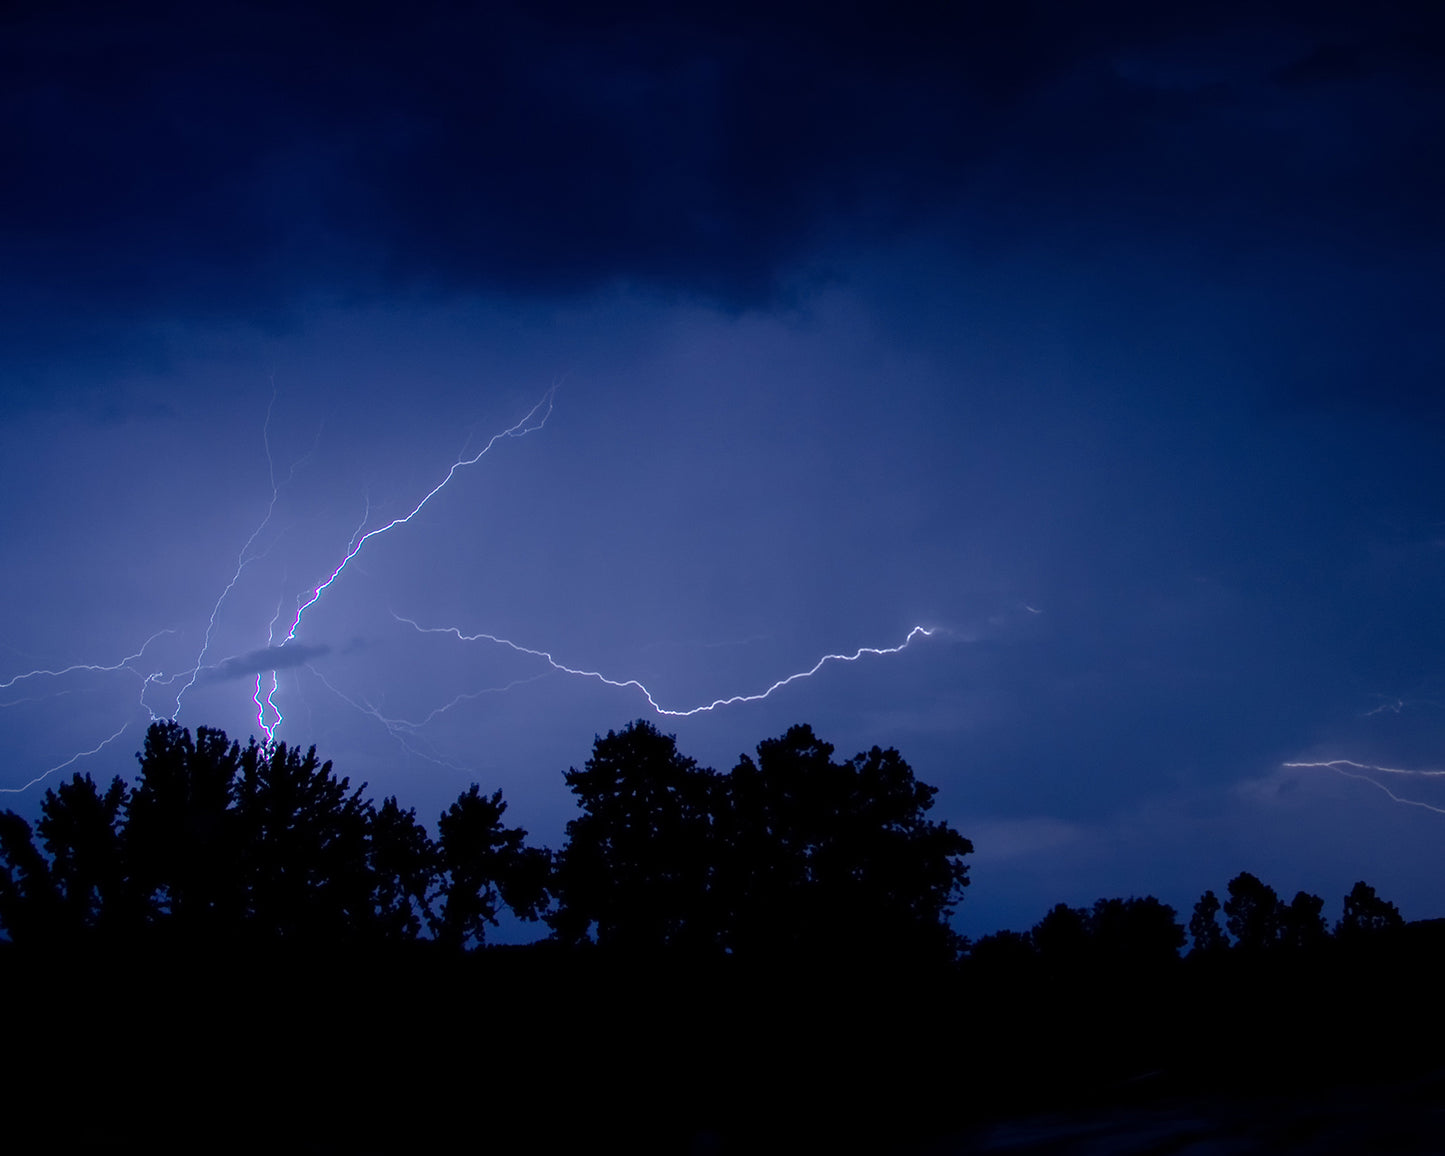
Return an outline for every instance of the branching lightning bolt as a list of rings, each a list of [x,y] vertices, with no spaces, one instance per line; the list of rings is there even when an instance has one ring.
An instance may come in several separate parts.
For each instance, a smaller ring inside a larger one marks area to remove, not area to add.
[[[854,663],[866,656],[897,655],[918,639],[934,636],[939,630],[915,625],[897,646],[861,647],[851,653],[826,653],[809,668],[784,676],[758,692],[721,697],[687,709],[662,705],[644,683],[566,665],[551,653],[487,633],[467,634],[455,626],[426,626],[394,612],[392,616],[423,634],[447,633],[464,642],[487,642],[545,662],[547,670],[508,684],[460,694],[417,721],[388,717],[376,704],[343,692],[310,664],[306,667],[343,703],[379,722],[406,750],[439,765],[466,770],[415,747],[420,730],[454,707],[483,695],[500,693],[555,673],[591,679],[617,689],[639,692],[655,714],[679,719],[731,706],[761,701],[793,683],[810,678],[832,663]],[[257,547],[275,515],[282,492],[311,452],[294,462],[286,479],[278,481],[270,433],[278,394],[273,384],[261,432],[272,493],[261,519],[237,552],[231,575],[214,602],[194,664],[182,671],[146,673],[135,666],[158,637],[176,632],[168,628],[152,634],[136,652],[112,664],[78,663],[64,668],[31,670],[0,682],[0,691],[32,679],[55,678],[77,672],[109,672],[126,670],[140,679],[140,705],[154,722],[163,718],[145,702],[151,688],[180,685],[171,717],[178,717],[185,697],[208,668],[207,660],[223,609],[248,567],[266,553]],[[336,582],[369,541],[410,522],[464,469],[477,463],[505,438],[518,438],[543,429],[552,413],[558,386],[554,385],[518,422],[491,437],[479,450],[470,454],[465,446],[443,475],[407,512],[367,531],[372,512],[370,499],[338,562],[325,578],[296,597],[294,613],[286,613],[286,598],[280,602],[267,628],[266,647],[283,647],[295,641],[306,614]],[[284,718],[275,701],[279,690],[278,669],[256,673],[252,699],[259,728],[270,746]],[[0,793],[17,794],[115,742],[131,724],[127,722],[92,748],[79,751],[20,786],[0,788]],[[0,705],[15,705],[29,696]]]
[[[263,518],[240,549],[232,577],[216,600],[209,618],[202,645],[189,679],[177,694],[173,718],[178,718],[185,693],[194,685],[202,669],[210,646],[218,614],[246,568],[258,555],[250,555],[251,547],[269,524],[274,513],[283,483],[278,484],[269,436],[270,425],[278,392],[273,379],[271,400],[268,404],[262,430],[262,435],[271,486],[271,496]],[[286,482],[294,478],[296,470],[316,448],[314,442],[312,450],[293,463]]]
[[[558,672],[593,679],[618,689],[635,689],[640,691],[653,711],[662,717],[688,717],[723,707],[766,699],[776,691],[794,682],[811,677],[830,662],[854,662],[866,655],[882,656],[899,653],[918,637],[929,637],[938,631],[918,626],[913,627],[902,642],[896,646],[883,648],[861,647],[852,654],[825,654],[810,668],[780,679],[761,692],[716,699],[709,703],[686,709],[667,708],[659,704],[645,685],[634,679],[619,680],[608,677],[599,672],[570,667],[557,661],[549,652],[525,646],[489,633],[466,634],[456,627],[426,627],[393,611],[393,617],[422,633],[450,633],[463,642],[486,641],[508,648],[518,653],[541,658]]]
[[[1420,770],[1364,764],[1346,758],[1326,761],[1295,761],[1282,763],[1285,768],[1306,769],[1327,769],[1346,777],[1363,781],[1377,788],[1395,802],[1445,814],[1445,807],[1398,795],[1389,788],[1372,777],[1368,772],[1415,778],[1445,778],[1445,770]]]
[[[0,682],[0,690],[7,689],[19,682],[38,677],[59,677],[79,671],[98,672],[112,672],[124,669],[130,669],[129,664],[140,659],[153,641],[162,636],[175,633],[173,629],[166,628],[155,632],[145,641],[136,653],[128,656],[111,665],[77,663],[61,669],[37,669],[17,675],[4,682]]]
[[[420,730],[440,715],[462,702],[490,694],[500,694],[547,676],[546,672],[526,678],[513,680],[505,685],[459,694],[446,704],[433,710],[423,719],[417,722],[389,717],[364,699],[359,700],[348,695],[335,686],[310,663],[305,668],[340,700],[358,712],[374,719],[384,727],[405,751],[447,769],[471,774],[471,769],[420,750],[410,739]]]
[[[543,428],[552,411],[556,389],[554,385],[523,419],[508,429],[495,435],[474,456],[460,459],[453,463],[444,478],[427,493],[408,513],[353,539],[353,544],[336,568],[303,599],[299,600],[295,615],[281,645],[293,641],[305,613],[337,579],[349,563],[368,541],[397,527],[406,524],[422,510],[432,498],[446,487],[459,470],[475,464],[500,440],[511,437],[520,437]]]
[[[491,437],[481,449],[469,457],[461,457],[452,464],[443,478],[417,502],[409,512],[363,534],[358,529],[341,561],[328,576],[298,601],[294,616],[280,644],[284,646],[294,640],[305,614],[337,580],[351,561],[369,541],[399,526],[407,524],[439,493],[449,484],[458,471],[475,464],[488,453],[495,444],[505,438],[517,438],[542,429],[552,412],[557,388],[554,384],[522,419],[507,429]],[[284,719],[274,702],[277,685],[276,671],[271,671],[271,687],[263,702],[273,713],[273,720],[268,726],[262,704],[261,679],[258,675],[255,699],[258,710],[258,724],[265,734],[267,744],[274,742],[274,732]],[[274,644],[274,619],[268,637],[268,645]]]

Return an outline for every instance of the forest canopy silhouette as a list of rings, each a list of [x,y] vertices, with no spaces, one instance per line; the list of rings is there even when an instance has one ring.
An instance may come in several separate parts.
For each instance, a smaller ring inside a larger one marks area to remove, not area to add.
[[[595,741],[591,759],[564,775],[580,809],[559,851],[528,845],[525,830],[506,825],[503,795],[473,785],[438,817],[434,836],[392,796],[376,804],[311,750],[231,742],[221,731],[156,722],[147,733],[134,785],[117,777],[104,789],[82,774],[46,792],[35,827],[13,812],[0,813],[0,929],[18,946],[140,939],[321,945],[429,941],[454,951],[482,945],[504,907],[523,920],[544,920],[556,942],[634,953],[662,951],[764,957],[837,953],[842,928],[868,928],[868,945],[850,933],[851,949],[951,960],[962,945],[948,921],[968,882],[969,841],[946,824],[926,819],[936,788],[920,783],[896,751],[875,748],[842,762],[804,725],[763,743],[726,775],[701,766],[677,750],[675,738],[640,720]]]
[[[1427,990],[1445,959],[1445,923],[1409,924],[1364,881],[1352,888],[1332,929],[1320,898],[1300,891],[1289,903],[1248,871],[1200,897],[1185,928],[1174,909],[1150,895],[1052,907],[1033,928],[965,941],[949,922],[969,883],[970,840],[929,815],[935,795],[896,751],[874,747],[843,761],[805,725],[764,741],[725,774],[699,765],[646,720],[594,739],[590,759],[562,775],[578,806],[559,849],[531,845],[498,792],[471,785],[427,828],[393,796],[376,803],[310,749],[231,742],[221,731],[158,722],[148,730],[134,783],[76,775],[44,793],[37,822],[0,812],[0,979],[26,995],[4,1017],[12,1055],[29,1057],[14,1117],[48,1136],[71,1109],[64,1072],[80,1040],[107,1082],[88,1091],[110,1139],[172,1127],[178,1138],[230,1118],[250,1145],[309,1120],[316,1142],[358,1151],[415,1146],[413,1114],[336,1111],[382,1072],[397,1104],[438,1103],[433,1127],[472,1137],[476,1087],[512,1111],[487,1117],[486,1134],[500,1143],[568,1148],[615,1134],[636,1150],[695,1150],[698,1136],[720,1135],[744,1152],[824,1140],[831,1149],[902,1150],[976,1119],[1138,1090],[1278,1089],[1282,1072],[1305,1088],[1436,1062],[1433,1048],[1400,1047],[1388,1016],[1319,1014],[1345,991]],[[537,943],[501,949],[486,944],[504,909],[547,930]],[[157,1080],[176,1090],[167,1118],[126,1115],[153,1099]],[[270,1081],[236,1120],[230,1093],[260,1072]],[[458,1040],[486,1041],[454,1062]]]

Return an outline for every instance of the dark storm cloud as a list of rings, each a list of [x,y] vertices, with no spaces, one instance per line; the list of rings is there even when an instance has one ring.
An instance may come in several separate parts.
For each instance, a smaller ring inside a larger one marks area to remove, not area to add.
[[[297,668],[331,652],[329,646],[308,646],[297,643],[291,643],[281,646],[267,647],[225,660],[212,669],[206,681],[230,681],[262,673]]]
[[[889,229],[942,209],[976,211],[979,239],[1007,236],[1020,216],[1035,230],[1052,218],[1164,217],[1208,232],[1341,219],[1384,233],[1422,228],[1439,191],[1439,164],[1421,132],[1440,107],[1431,69],[1441,52],[1425,6],[1282,5],[1261,16],[1245,5],[1158,6],[1121,2],[1099,5],[733,6],[705,16],[657,5],[311,6],[267,5],[32,5],[6,17],[0,43],[6,165],[0,251],[29,300],[83,328],[92,309],[192,315],[238,310],[273,319],[305,292],[364,297],[401,288],[556,293],[621,280],[741,306],[769,300],[785,267],[827,228]],[[1307,108],[1264,109],[1297,147],[1281,151],[1277,132],[1254,122],[1259,102],[1284,91],[1334,101],[1366,132],[1364,140],[1318,140]],[[1372,83],[1412,85],[1428,96],[1415,124],[1374,105]],[[1232,197],[1234,221],[1204,219],[1193,209]]]

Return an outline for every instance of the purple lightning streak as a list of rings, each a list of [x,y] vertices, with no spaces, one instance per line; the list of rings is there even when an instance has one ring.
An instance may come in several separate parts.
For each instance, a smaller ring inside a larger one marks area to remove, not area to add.
[[[344,556],[329,576],[298,601],[294,617],[279,645],[283,646],[294,640],[305,613],[339,577],[368,541],[410,521],[440,492],[449,484],[457,472],[480,461],[497,442],[505,438],[517,438],[542,429],[551,415],[558,386],[554,384],[522,419],[507,429],[491,437],[481,449],[469,457],[462,457],[454,461],[441,481],[424,495],[409,512],[363,534],[360,527],[353,534]],[[277,672],[271,671],[269,691],[262,695],[263,675],[258,675],[253,699],[257,708],[257,721],[268,745],[274,742],[274,734],[285,718],[273,700],[278,688]],[[267,646],[275,645],[277,612],[268,630]],[[370,511],[369,498],[361,527]],[[265,721],[268,707],[272,715],[272,722]]]
[[[172,719],[179,718],[183,698],[198,678],[211,643],[217,617],[223,605],[245,569],[254,558],[248,555],[252,545],[269,524],[274,513],[281,487],[276,480],[275,464],[269,440],[269,428],[278,392],[273,379],[271,397],[266,410],[262,433],[272,493],[264,516],[238,552],[236,566],[232,576],[214,604],[204,636],[203,643],[188,681],[177,694]],[[309,454],[293,463],[287,482],[294,476],[296,469]]]
[[[464,701],[490,694],[499,694],[548,676],[546,672],[523,679],[516,679],[503,686],[491,687],[458,695],[446,704],[433,710],[420,722],[390,718],[382,714],[380,709],[365,700],[352,698],[334,685],[311,664],[307,664],[306,669],[340,700],[358,712],[378,721],[406,752],[443,768],[464,773],[473,773],[474,768],[465,767],[419,749],[408,739],[439,715]]]
[[[126,722],[111,735],[89,750],[81,751],[71,756],[64,761],[50,768],[19,787],[0,787],[0,793],[16,794],[25,791],[57,772],[73,764],[82,758],[96,754],[122,735],[131,726],[130,722]]]
[[[1421,770],[1387,767],[1361,763],[1345,759],[1310,762],[1299,761],[1282,763],[1283,767],[1301,769],[1327,769],[1346,777],[1363,781],[1377,788],[1395,802],[1445,814],[1445,808],[1422,801],[1399,796],[1365,772],[1369,771],[1400,776],[1423,778],[1445,777],[1445,770]]]
[[[487,454],[496,443],[504,438],[520,437],[543,428],[552,411],[557,386],[554,385],[532,409],[515,425],[495,435],[473,456],[455,461],[442,480],[427,493],[410,512],[353,539],[353,544],[340,563],[326,579],[315,587],[305,599],[299,602],[294,619],[283,640],[282,645],[293,641],[304,614],[338,578],[348,564],[369,540],[408,522],[420,512],[433,497],[447,486],[458,471],[474,464]]]
[[[102,672],[112,672],[129,668],[128,664],[141,658],[151,643],[161,636],[175,633],[175,630],[167,628],[153,633],[135,654],[129,655],[112,665],[88,664],[76,664],[56,670],[39,669],[19,674],[0,684],[0,690],[7,689],[19,682],[38,677],[59,677],[77,671]]]
[[[258,672],[256,676],[256,687],[253,697],[257,710],[258,727],[265,733],[265,746],[269,748],[274,742],[274,731],[284,719],[272,699],[278,688],[278,676],[276,670],[269,671],[271,685],[263,700],[262,691],[264,672]],[[276,624],[282,616],[283,603],[278,603],[276,611],[268,625],[267,648],[271,647],[274,643]],[[275,720],[269,726],[265,720],[266,707],[270,708]]]
[[[811,677],[829,662],[855,662],[865,655],[883,656],[902,652],[917,636],[929,637],[938,632],[919,626],[913,627],[902,642],[896,646],[883,648],[861,647],[852,654],[826,654],[809,669],[795,673],[779,680],[762,692],[717,699],[707,704],[687,709],[674,709],[660,706],[646,686],[634,679],[615,680],[598,672],[572,668],[558,662],[548,652],[523,646],[509,640],[485,633],[466,635],[458,627],[423,627],[415,621],[392,611],[394,619],[413,626],[419,633],[448,633],[465,642],[488,641],[511,649],[515,652],[541,658],[557,671],[575,676],[591,678],[618,689],[634,688],[641,692],[654,712],[665,717],[687,717],[727,706],[763,700],[793,682]]]

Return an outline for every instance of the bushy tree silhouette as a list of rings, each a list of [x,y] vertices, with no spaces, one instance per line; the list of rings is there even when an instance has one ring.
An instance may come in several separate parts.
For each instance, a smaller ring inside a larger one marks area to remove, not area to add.
[[[1090,960],[1092,934],[1090,912],[1087,908],[1076,908],[1059,902],[1032,929],[1029,936],[1042,961],[1054,972],[1078,969]]]
[[[223,732],[201,727],[194,736],[174,722],[152,724],[139,757],[141,772],[126,801],[122,847],[131,909],[125,913],[145,925],[163,921],[170,930],[195,937],[238,927],[247,907],[240,820],[235,807],[237,782],[241,774],[243,759],[240,744],[229,742]],[[261,756],[253,743],[246,753],[253,761]]]
[[[1299,953],[1314,953],[1320,951],[1329,940],[1329,931],[1322,913],[1324,900],[1320,897],[1300,890],[1288,905],[1281,905],[1279,913],[1279,944],[1283,949]]]
[[[13,811],[0,814],[0,927],[17,943],[53,944],[81,935],[157,935],[192,942],[238,941],[313,945],[414,940],[427,928],[449,944],[481,943],[483,928],[506,902],[531,918],[546,899],[547,852],[525,847],[525,832],[501,825],[502,794],[483,796],[475,785],[442,817],[440,845],[391,797],[378,809],[311,750],[230,742],[222,732],[200,727],[195,735],[171,722],[153,724],[147,734],[134,790],[117,777],[103,794],[87,775],[45,792],[36,831]]]
[[[1185,934],[1173,908],[1151,896],[1102,899],[1096,902],[1091,914],[1092,937],[1101,963],[1109,969],[1131,971],[1156,970],[1175,961],[1185,941]]]
[[[963,858],[973,846],[947,824],[925,819],[936,789],[918,782],[896,751],[874,748],[843,764],[832,760],[833,748],[802,725],[759,745],[756,760],[744,756],[730,774],[721,777],[677,752],[675,738],[642,721],[598,739],[585,769],[566,772],[583,814],[569,823],[556,877],[557,908],[549,918],[559,937],[574,943],[592,934],[599,944],[642,950],[666,948],[726,952],[756,958],[804,954],[919,953],[950,959],[958,947],[947,919],[968,881]]]
[[[1184,931],[1171,907],[1150,896],[1140,898],[1101,898],[1090,908],[1073,908],[1061,903],[1054,906],[1034,927],[1029,935],[1043,966],[1056,975],[1102,970],[1116,974],[1156,970],[1176,960],[1184,941]]]
[[[573,768],[565,773],[566,784],[576,797],[581,814],[566,825],[567,841],[558,858],[554,884],[559,905],[549,920],[559,939],[574,944],[593,934],[598,943],[626,950],[650,951],[662,948],[705,948],[719,945],[721,931],[710,893],[719,852],[714,826],[718,800],[715,774],[677,751],[675,736],[662,734],[650,723],[640,720],[595,740],[592,756],[581,770]]]
[[[374,811],[363,795],[365,784],[353,790],[348,779],[335,776],[330,762],[320,763],[313,747],[304,754],[282,744],[268,751],[252,745],[244,752],[232,811],[241,847],[240,862],[246,899],[245,920],[256,934],[283,940],[313,939],[324,943],[369,934],[375,919],[373,885],[367,847]]]
[[[524,846],[525,830],[502,826],[501,817],[507,808],[500,791],[486,797],[474,783],[438,820],[439,835],[435,863],[441,874],[441,911],[430,923],[438,942],[455,949],[484,943],[487,926],[497,924],[497,914],[504,902],[524,919],[535,919],[547,897],[549,858],[546,851]]]
[[[960,947],[947,921],[969,881],[964,859],[973,844],[947,824],[926,819],[937,789],[919,782],[896,750],[874,747],[841,764],[833,760],[833,746],[817,738],[808,726],[793,726],[783,736],[758,744],[756,761],[744,756],[728,777],[720,822],[725,848],[718,888],[728,917],[727,940],[735,951],[800,952],[805,954],[902,953],[951,958]]]
[[[1337,925],[1336,934],[1346,941],[1357,941],[1402,925],[1404,921],[1395,905],[1379,898],[1374,888],[1363,881],[1357,881],[1344,900],[1342,917]]]

